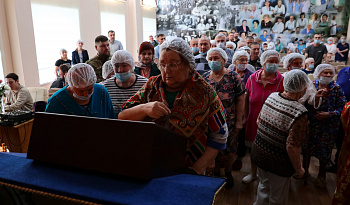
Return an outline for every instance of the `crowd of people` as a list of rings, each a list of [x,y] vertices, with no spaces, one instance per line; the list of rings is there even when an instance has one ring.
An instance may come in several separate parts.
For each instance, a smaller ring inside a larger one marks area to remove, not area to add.
[[[166,41],[164,34],[158,34],[155,41],[150,35],[150,41],[144,42],[139,47],[137,60],[115,40],[115,32],[109,32],[109,38],[102,35],[96,37],[94,46],[98,54],[89,60],[86,50],[82,49],[83,42],[79,39],[77,48],[72,55],[72,62],[68,59],[66,50],[61,50],[62,57],[56,64],[55,74],[59,77],[53,84],[61,89],[52,95],[47,104],[45,112],[95,117],[139,121],[152,121],[188,139],[185,164],[188,168],[187,173],[220,176],[220,169],[224,169],[227,180],[226,188],[233,188],[234,182],[231,170],[240,171],[247,146],[251,151],[251,169],[249,174],[243,178],[242,182],[247,184],[259,178],[256,204],[283,204],[287,200],[291,177],[307,180],[311,155],[316,157],[320,163],[318,175],[313,185],[325,188],[327,165],[331,159],[332,148],[337,141],[339,155],[338,183],[334,201],[349,203],[348,195],[350,188],[347,183],[350,156],[344,147],[349,147],[349,107],[347,103],[350,98],[349,75],[349,67],[343,68],[334,81],[336,70],[329,62],[328,49],[336,49],[335,55],[348,56],[348,46],[343,35],[337,46],[334,39],[328,39],[326,46],[322,41],[322,35],[317,33],[313,36],[308,45],[299,52],[294,39],[291,39],[291,46],[287,47],[287,54],[281,59],[282,49],[278,43],[274,44],[268,35],[264,36],[266,43],[250,35],[240,36],[235,32],[220,31],[212,40],[205,36],[191,40],[190,44],[180,38]],[[6,76],[6,82],[12,88],[6,100],[5,110],[10,111],[16,109],[31,110],[33,101],[27,89],[20,85],[17,74],[11,73]],[[279,63],[283,64],[284,74],[278,71]],[[344,128],[345,134],[343,147],[341,142]],[[315,80],[311,81],[307,75],[312,74]],[[302,161],[299,154],[303,155]]]

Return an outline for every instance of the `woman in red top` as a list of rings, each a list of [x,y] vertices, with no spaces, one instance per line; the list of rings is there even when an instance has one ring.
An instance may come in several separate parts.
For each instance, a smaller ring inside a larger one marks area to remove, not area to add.
[[[274,92],[284,92],[283,83],[283,76],[277,71],[279,62],[280,62],[280,57],[278,52],[274,50],[269,50],[262,53],[260,61],[263,68],[259,70],[255,73],[251,75],[247,81],[246,86],[247,92],[245,106],[245,116],[247,117],[246,124],[246,140],[251,144],[254,140],[257,133],[257,119],[263,104],[269,95]],[[257,178],[257,168],[252,162],[251,166],[252,166],[250,174],[243,178],[242,183],[249,183]]]

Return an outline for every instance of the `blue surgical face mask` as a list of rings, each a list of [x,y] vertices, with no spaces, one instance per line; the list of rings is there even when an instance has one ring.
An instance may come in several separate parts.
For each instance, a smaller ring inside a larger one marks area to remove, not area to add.
[[[246,67],[246,64],[238,64],[237,69],[240,71],[244,71]]]
[[[312,64],[311,64],[308,66],[310,67],[308,68],[313,70],[314,69],[314,65]]]
[[[340,39],[340,42],[343,43],[345,42],[345,39]]]
[[[293,65],[291,70],[299,69],[300,71],[301,67],[295,67]]]
[[[198,52],[202,55],[206,55],[208,51],[207,51],[204,53],[200,51]]]
[[[267,42],[270,42],[271,40],[272,39],[267,39]]]
[[[326,42],[329,44],[330,44],[334,43],[331,41]]]
[[[221,63],[221,61],[211,61],[209,62],[208,63],[208,64],[211,70],[214,71],[218,71],[222,68]]]
[[[226,47],[224,42],[220,42],[222,43],[217,43],[216,45],[218,48],[225,49]]]
[[[278,64],[270,63],[266,63],[266,69],[265,67],[266,72],[271,73],[276,73],[276,72],[278,68]]]
[[[91,95],[92,97],[93,92],[91,92],[88,96],[84,97],[86,96],[80,96],[73,92],[73,97],[82,101],[86,101],[86,100],[90,99]]]
[[[320,40],[314,40],[315,45],[316,44],[320,44]]]
[[[199,50],[199,48],[197,47],[192,47],[192,51],[195,53],[197,53]]]
[[[131,77],[131,74],[129,70],[128,72],[120,73],[115,73],[115,77],[121,81],[122,82],[126,81],[127,80]]]

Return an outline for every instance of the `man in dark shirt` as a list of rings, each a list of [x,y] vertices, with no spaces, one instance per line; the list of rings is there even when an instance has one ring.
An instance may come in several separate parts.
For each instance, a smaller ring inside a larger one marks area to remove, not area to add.
[[[250,47],[251,51],[250,52],[250,59],[248,63],[248,64],[252,65],[255,69],[256,70],[258,70],[262,68],[261,64],[260,63],[259,55],[260,49],[260,44],[256,42],[252,42],[249,47]]]
[[[96,75],[97,79],[97,83],[98,83],[104,80],[102,76],[102,67],[105,62],[109,59],[110,55],[110,49],[108,39],[107,37],[103,35],[100,35],[95,38],[95,48],[97,51],[97,55],[92,58],[86,62],[86,63],[90,65],[94,68]]]
[[[59,77],[54,81],[50,87],[51,88],[62,88],[66,85],[65,78],[66,75],[69,69],[69,67],[67,65],[63,64],[59,66]]]
[[[320,63],[321,65],[322,61],[323,59],[326,63],[330,63],[328,61],[327,54],[328,52],[326,46],[322,44],[320,44],[321,37],[322,37],[320,33],[316,33],[314,36],[314,43],[313,45],[309,45],[305,50],[305,58],[306,60],[309,56],[310,57],[314,58],[315,62],[314,65],[315,69]]]

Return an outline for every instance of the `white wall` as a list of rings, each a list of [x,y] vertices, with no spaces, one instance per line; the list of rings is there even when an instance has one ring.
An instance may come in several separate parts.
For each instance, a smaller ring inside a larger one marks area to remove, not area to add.
[[[20,82],[28,87],[40,86],[36,50],[34,36],[34,32],[31,9],[31,1],[23,0],[0,0],[0,39],[2,43],[0,47],[2,54],[4,73],[15,72],[20,76]],[[138,46],[143,42],[143,33],[142,18],[145,16],[156,19],[156,14],[155,9],[149,9],[142,7],[139,0],[130,0],[124,3],[113,0],[72,0],[71,2],[56,0],[35,0],[35,2],[56,5],[60,3],[65,4],[61,6],[69,6],[70,3],[75,4],[79,1],[79,15],[81,39],[84,41],[84,48],[88,50],[90,58],[97,54],[94,45],[94,40],[96,36],[101,34],[108,35],[101,32],[101,10],[107,10],[111,13],[119,13],[124,12],[125,16],[124,22],[125,28],[125,43],[124,48],[132,54],[135,60],[137,60],[137,52]],[[118,39],[118,33],[116,32],[116,39]]]

